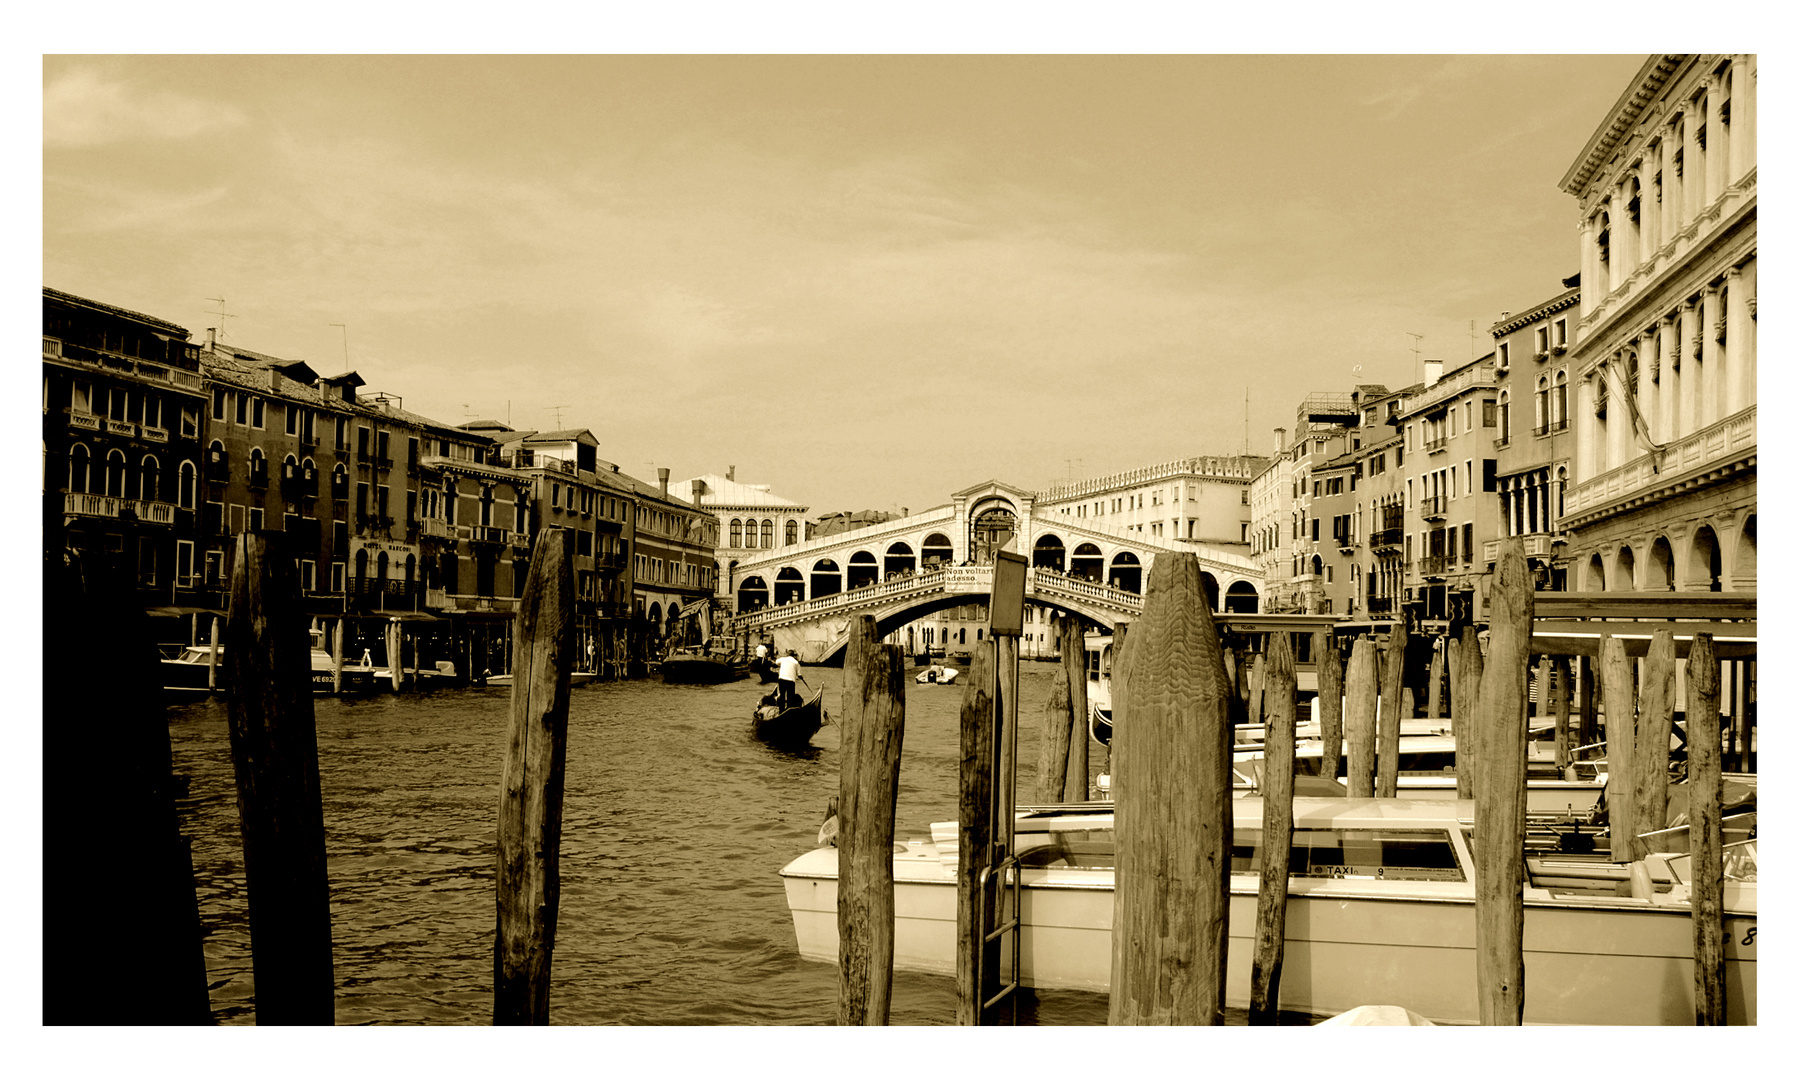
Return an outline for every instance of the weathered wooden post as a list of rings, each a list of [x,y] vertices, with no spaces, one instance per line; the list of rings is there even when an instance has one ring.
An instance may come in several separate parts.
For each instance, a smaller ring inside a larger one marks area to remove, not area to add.
[[[839,1024],[883,1026],[888,1023],[893,969],[894,923],[892,848],[904,723],[904,662],[898,646],[881,644],[873,616],[859,615],[847,645],[843,697],[843,765],[840,777],[839,899],[837,916],[840,948],[838,1014]]]
[[[1579,723],[1578,746],[1591,747],[1585,752],[1588,757],[1602,756],[1607,752],[1591,748],[1601,741],[1596,705],[1597,656],[1591,659],[1585,655],[1574,658],[1572,670],[1580,702],[1578,707]]]
[[[1403,720],[1410,715],[1404,692],[1404,672],[1407,641],[1409,635],[1408,620],[1403,613],[1391,626],[1385,651],[1380,660],[1380,694],[1375,796],[1383,798],[1392,798],[1397,796],[1398,752],[1400,732]]]
[[[1289,878],[1289,856],[1292,841],[1295,740],[1295,681],[1293,651],[1286,633],[1272,633],[1265,684],[1266,719],[1263,788],[1263,837],[1250,996],[1249,1019],[1252,1025],[1274,1025],[1278,1016]]]
[[[403,662],[403,627],[398,621],[390,620],[386,628],[386,646],[391,687],[395,693],[401,691],[404,677]],[[515,666],[515,675],[519,674]]]
[[[995,706],[995,642],[991,639],[979,643],[973,653],[960,711],[958,895],[957,1025],[973,1026],[982,1023],[984,1004],[998,992],[999,942],[988,942],[999,900],[999,879],[990,877],[983,888],[983,874],[991,870],[995,834],[994,777],[998,718]]]
[[[283,535],[245,532],[238,537],[225,633],[224,665],[229,703],[230,735],[242,829],[258,1024],[330,1024],[334,1022],[332,937],[321,796],[311,687],[310,650],[294,565]]]
[[[1218,635],[1201,586],[1199,564],[1193,555],[1163,553],[1153,561],[1141,625],[1134,629],[1129,657],[1129,737],[1117,746],[1116,873],[1109,1022],[1113,1024],[1221,1024],[1223,1017],[1231,822],[1229,693]]]
[[[1475,778],[1477,981],[1480,1022],[1485,1025],[1516,1026],[1522,1024],[1524,1005],[1523,915],[1526,748],[1534,586],[1520,537],[1501,540],[1494,582],[1489,594],[1489,649],[1471,735],[1480,742],[1480,775]]]
[[[1462,705],[1461,698],[1462,689],[1461,642],[1454,638],[1444,638],[1444,651],[1448,701],[1445,714],[1450,719],[1450,729],[1453,735],[1456,729],[1455,718]]]
[[[1456,750],[1457,798],[1474,798],[1474,787],[1482,768],[1480,760],[1481,745],[1475,721],[1481,694],[1485,663],[1477,631],[1472,627],[1466,627],[1463,632],[1460,651],[1462,680],[1453,696],[1452,709],[1452,727]]]
[[[210,645],[208,657],[208,693],[215,693],[219,689],[221,632],[222,618],[214,614],[210,620]]]
[[[1725,953],[1723,931],[1723,856],[1721,826],[1722,796],[1719,668],[1711,633],[1695,633],[1686,663],[1689,770],[1689,825],[1692,881],[1690,903],[1693,924],[1695,980],[1695,1025],[1722,1026],[1726,1021]]]
[[[1132,625],[1130,621],[1118,621],[1113,628],[1113,656],[1110,680],[1111,724],[1111,737],[1108,744],[1108,768],[1111,790],[1115,798],[1119,788],[1119,777],[1117,767],[1125,724],[1122,722],[1126,714],[1129,686],[1127,668],[1128,651],[1127,641]]]
[[[1247,709],[1247,723],[1253,725],[1263,723],[1266,674],[1265,667],[1265,654],[1258,652],[1250,661],[1249,699]]]
[[[1326,627],[1314,631],[1313,652],[1317,668],[1320,737],[1322,742],[1320,776],[1334,781],[1343,747],[1344,727],[1344,671],[1335,633]]]
[[[1665,627],[1654,630],[1643,666],[1636,735],[1633,750],[1636,833],[1660,833],[1667,825],[1668,770],[1674,705],[1675,650],[1672,631]],[[1635,840],[1632,858],[1641,860],[1647,852],[1669,850],[1669,836],[1662,834]]]
[[[1559,773],[1568,768],[1572,761],[1570,717],[1571,684],[1569,658],[1562,656],[1549,657],[1550,680],[1555,718],[1555,763]]]
[[[1036,801],[1040,804],[1053,804],[1062,801],[1066,781],[1071,740],[1071,719],[1067,680],[1054,677],[1048,698],[1043,708],[1043,726],[1036,781]]]
[[[1601,703],[1605,713],[1608,778],[1605,791],[1612,859],[1622,862],[1634,861],[1634,837],[1641,829],[1637,818],[1634,780],[1636,691],[1633,663],[1626,653],[1623,639],[1603,634],[1600,650]]]
[[[45,553],[41,639],[43,664],[42,757],[42,1022],[46,1025],[186,1025],[212,1022],[191,855],[180,831],[173,791],[171,749],[158,656],[129,569],[96,552],[72,553],[59,548]],[[33,887],[21,880],[12,888],[15,898]],[[14,862],[31,863],[29,853]]]
[[[1442,687],[1445,657],[1443,636],[1433,638],[1433,648],[1428,673],[1427,710],[1428,718],[1436,720],[1443,715],[1442,704]]]
[[[341,694],[344,657],[344,642],[345,620],[341,617],[333,621],[332,630],[332,665],[333,669],[332,690],[334,695]]]
[[[1376,711],[1378,699],[1376,645],[1371,637],[1365,635],[1358,638],[1353,646],[1345,680],[1345,738],[1347,755],[1346,772],[1347,795],[1353,798],[1369,798],[1375,795],[1374,776],[1376,749]]]
[[[532,552],[513,639],[513,676],[507,743],[501,779],[497,834],[497,915],[494,964],[494,1024],[499,1025],[548,1025],[549,992],[560,899],[560,852],[570,672],[573,659],[574,598],[572,533],[552,528],[540,534]]]
[[[1063,621],[1061,629],[1062,674],[1067,686],[1071,724],[1070,748],[1067,760],[1067,771],[1062,798],[1066,802],[1086,802],[1089,794],[1090,740],[1088,726],[1089,706],[1087,700],[1086,657],[1083,635],[1083,624],[1079,618],[1071,616]]]

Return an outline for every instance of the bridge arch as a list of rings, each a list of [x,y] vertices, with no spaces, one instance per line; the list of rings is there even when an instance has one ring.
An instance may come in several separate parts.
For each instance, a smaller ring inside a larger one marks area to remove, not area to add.
[[[879,578],[879,567],[874,555],[865,550],[859,550],[850,555],[845,586],[847,592],[876,582]]]
[[[811,594],[814,599],[837,594],[843,590],[843,580],[842,573],[836,562],[829,558],[822,558],[815,561],[811,569]]]
[[[1000,495],[990,495],[977,501],[968,511],[970,557],[977,565],[993,562],[993,553],[1000,550],[1017,535],[1020,519],[1018,507],[1012,500]]]
[[[1098,546],[1090,542],[1084,542],[1076,547],[1070,560],[1068,571],[1069,575],[1099,582],[1105,577],[1105,558]]]
[[[934,563],[950,563],[954,561],[954,548],[949,538],[941,532],[933,532],[925,537],[921,545],[920,554],[923,565],[928,566]]]
[[[789,566],[781,569],[776,576],[773,603],[777,606],[805,600],[805,582],[799,570]]]
[[[1220,611],[1220,589],[1217,579],[1208,571],[1202,570],[1200,576],[1202,585],[1208,608],[1215,612]]]
[[[767,584],[762,577],[756,575],[746,576],[739,587],[737,597],[737,610],[741,612],[758,610],[769,606],[770,596]]]
[[[1128,550],[1122,550],[1114,555],[1108,575],[1108,583],[1130,592],[1142,594],[1143,589],[1142,573],[1143,567],[1135,553]]]
[[[885,553],[883,572],[884,577],[913,572],[916,568],[915,558],[911,546],[903,541],[897,541],[889,545]]]
[[[1255,614],[1259,607],[1259,597],[1255,586],[1249,581],[1240,579],[1229,586],[1226,592],[1224,611],[1232,613]]]
[[[1064,571],[1066,565],[1066,550],[1063,540],[1056,533],[1047,532],[1040,535],[1032,545],[1032,563],[1034,567],[1047,568],[1060,573]]]

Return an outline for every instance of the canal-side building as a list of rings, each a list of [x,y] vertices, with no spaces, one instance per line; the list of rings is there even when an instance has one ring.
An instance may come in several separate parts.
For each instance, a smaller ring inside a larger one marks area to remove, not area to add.
[[[1276,429],[1278,447],[1263,469],[1253,477],[1249,490],[1251,551],[1263,574],[1262,611],[1274,613],[1310,613],[1322,611],[1328,582],[1325,552],[1333,540],[1314,510],[1315,472],[1352,449],[1351,432],[1360,421],[1359,390],[1348,393],[1312,393],[1297,406],[1295,436],[1290,440],[1285,429]],[[1327,490],[1321,476],[1316,489],[1321,496]]]
[[[206,398],[198,361],[184,328],[157,318],[45,287],[43,291],[42,529],[46,554],[72,550],[86,559],[110,562],[134,582],[139,600],[148,608],[167,614],[223,611],[223,597],[217,576],[206,576],[200,515],[201,437]]]
[[[1572,587],[1584,591],[1754,591],[1756,580],[1757,57],[1753,54],[1657,54],[1647,60],[1562,178],[1561,186],[1580,206],[1580,316],[1567,362],[1573,389],[1574,464],[1559,523],[1568,531]]]
[[[1363,618],[1387,618],[1398,610],[1393,598],[1403,590],[1399,542],[1403,492],[1400,470],[1403,459],[1402,437],[1396,426],[1405,398],[1404,392],[1389,393],[1381,385],[1366,385],[1351,393],[1359,418],[1346,432],[1344,452],[1320,462],[1312,471],[1311,517],[1319,522],[1320,538],[1317,554],[1323,569],[1318,610],[1322,613]]]
[[[1427,360],[1424,385],[1408,396],[1398,417],[1404,440],[1406,507],[1402,544],[1413,623],[1424,633],[1447,633],[1481,616],[1487,570],[1480,543],[1496,535],[1497,519],[1495,435],[1499,420],[1493,353],[1441,374],[1442,361]]]
[[[813,533],[807,517],[809,506],[774,494],[769,485],[757,485],[736,481],[734,465],[724,475],[710,474],[694,477],[675,486],[676,493],[688,493],[691,503],[702,508],[715,517],[719,542],[716,557],[717,596],[728,609],[734,604],[738,585],[737,566],[747,559],[760,558],[809,540]]]
[[[1249,489],[1251,480],[1268,464],[1261,456],[1243,455],[1188,458],[1052,487],[1038,494],[1036,505],[1039,515],[1058,514],[1084,522],[1140,533],[1159,542],[1249,549],[1251,520]]]
[[[710,635],[715,614],[723,614],[723,606],[715,611],[712,599],[718,589],[718,522],[709,512],[669,491],[669,469],[658,468],[658,484],[652,485],[620,472],[610,478],[624,481],[635,493],[632,551],[633,620],[642,619],[643,637],[633,639],[634,659],[654,659],[675,645],[698,644]]]
[[[1580,298],[1578,275],[1564,280],[1564,291],[1520,313],[1506,312],[1492,327],[1498,416],[1494,437],[1498,523],[1495,535],[1484,540],[1482,561],[1490,566],[1497,561],[1500,538],[1522,537],[1528,561],[1542,590],[1565,591],[1569,577],[1568,534],[1561,524],[1573,461],[1575,434],[1570,422],[1570,359]]]

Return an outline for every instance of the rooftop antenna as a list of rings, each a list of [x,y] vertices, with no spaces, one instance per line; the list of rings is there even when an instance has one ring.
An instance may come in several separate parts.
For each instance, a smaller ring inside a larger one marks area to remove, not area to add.
[[[1250,448],[1250,392],[1247,385],[1245,396],[1245,430],[1242,454],[1248,457]]]
[[[554,411],[556,415],[555,419],[557,430],[562,430],[561,411],[570,406],[564,405],[545,407],[546,411]]]
[[[347,341],[347,329],[346,324],[338,323],[332,323],[331,325],[340,328],[342,333],[344,358],[346,371],[350,370],[350,363],[348,358]]]
[[[1476,354],[1476,339],[1475,320],[1470,319],[1470,359],[1473,360]]]
[[[210,313],[218,315],[221,320],[219,328],[219,338],[221,342],[226,338],[224,319],[238,317],[224,312],[225,302],[224,298],[203,298],[209,301],[220,305],[219,311]]]
[[[1422,379],[1422,368],[1420,364],[1420,348],[1424,335],[1411,332],[1404,332],[1415,341],[1412,349],[1415,359],[1415,366],[1414,375],[1415,381]]]

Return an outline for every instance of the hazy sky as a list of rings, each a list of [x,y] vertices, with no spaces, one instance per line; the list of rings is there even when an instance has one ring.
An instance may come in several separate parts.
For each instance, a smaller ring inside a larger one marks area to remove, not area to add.
[[[148,314],[335,373],[348,366],[411,410],[453,423],[495,417],[517,428],[590,427],[604,456],[644,479],[726,471],[821,511],[937,506],[956,490],[991,477],[1032,488],[1207,452],[1267,452],[1305,393],[1415,381],[1415,352],[1457,364],[1489,349],[1492,322],[1555,295],[1578,268],[1575,203],[1556,184],[1644,60],[1638,54],[1597,57],[45,57],[43,284]]]

